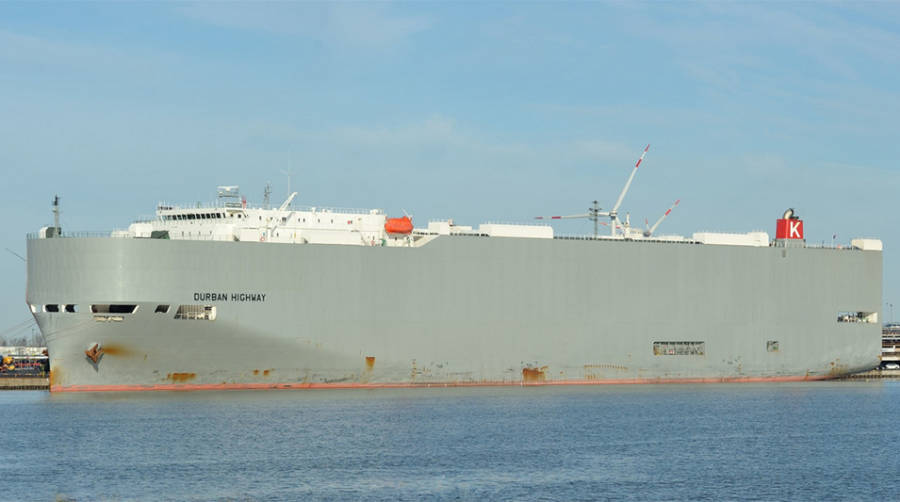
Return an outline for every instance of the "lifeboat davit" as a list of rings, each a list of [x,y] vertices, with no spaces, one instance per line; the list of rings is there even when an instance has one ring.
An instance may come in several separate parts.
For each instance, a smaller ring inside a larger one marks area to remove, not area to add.
[[[413,229],[413,225],[409,216],[404,216],[400,218],[388,218],[384,226],[385,230],[388,234],[392,234],[407,235],[411,233]]]

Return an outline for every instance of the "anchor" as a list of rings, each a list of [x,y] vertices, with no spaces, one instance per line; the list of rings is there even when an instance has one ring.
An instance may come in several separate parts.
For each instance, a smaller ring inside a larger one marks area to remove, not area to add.
[[[100,359],[104,353],[102,348],[99,343],[95,343],[89,348],[85,352],[86,357],[90,359],[95,365],[98,364]]]

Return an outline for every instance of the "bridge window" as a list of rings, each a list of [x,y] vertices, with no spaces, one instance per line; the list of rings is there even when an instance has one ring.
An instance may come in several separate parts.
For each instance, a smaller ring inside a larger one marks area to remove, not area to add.
[[[155,312],[156,313],[168,313],[169,309],[169,305],[165,305],[161,304],[156,307]]]
[[[44,311],[47,312],[59,312],[59,305],[57,304],[48,304],[44,306]]]
[[[77,305],[73,304],[68,304],[64,307],[65,312],[72,313],[76,313],[78,312]]]

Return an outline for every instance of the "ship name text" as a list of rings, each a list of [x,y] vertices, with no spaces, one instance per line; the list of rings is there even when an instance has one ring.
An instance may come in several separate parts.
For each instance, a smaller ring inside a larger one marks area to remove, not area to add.
[[[234,293],[214,292],[195,292],[193,296],[194,301],[243,302],[265,302],[267,293],[249,292]]]

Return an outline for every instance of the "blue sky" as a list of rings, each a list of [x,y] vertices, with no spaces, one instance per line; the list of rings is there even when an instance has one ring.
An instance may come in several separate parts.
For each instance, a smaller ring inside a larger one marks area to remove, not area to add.
[[[646,3],[237,3],[6,3],[0,3],[0,166],[4,188],[0,204],[8,228],[0,236],[3,247],[25,255],[24,235],[51,221],[49,204],[54,193],[62,196],[64,230],[106,230],[126,227],[134,217],[151,215],[157,202],[212,201],[217,184],[238,184],[251,200],[259,200],[266,181],[272,181],[277,199],[287,195],[285,169],[292,169],[300,204],[382,208],[393,214],[412,213],[417,224],[449,216],[461,223],[529,221],[535,215],[581,213],[594,198],[607,208],[614,200],[645,143],[653,145],[623,205],[635,222],[658,217],[676,198],[683,201],[659,231],[687,235],[697,231],[774,231],[774,220],[789,206],[804,218],[808,242],[845,243],[857,236],[884,240],[885,302],[900,304],[900,272],[897,195],[900,190],[900,5],[891,3],[736,2]],[[26,320],[24,263],[5,251],[0,262],[0,331]],[[587,220],[558,225],[557,232],[587,234],[592,230]]]

